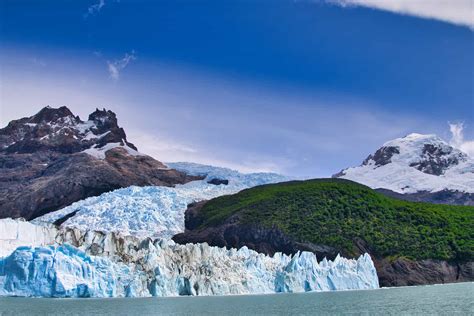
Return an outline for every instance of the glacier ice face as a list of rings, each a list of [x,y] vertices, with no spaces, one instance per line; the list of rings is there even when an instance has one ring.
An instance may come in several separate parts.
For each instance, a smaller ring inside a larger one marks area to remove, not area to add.
[[[366,185],[372,188],[385,188],[400,193],[415,193],[420,191],[435,192],[446,190],[474,193],[474,160],[466,154],[451,146],[446,142],[435,135],[425,135],[412,133],[402,138],[395,139],[385,143],[381,149],[387,148],[396,149],[389,159],[380,165],[374,159],[375,154],[370,156],[361,166],[349,168],[342,171],[339,177],[355,181]],[[431,174],[418,169],[424,165],[427,169],[434,165],[443,170],[441,174]]]
[[[314,254],[305,252],[297,254],[291,257],[278,253],[273,257],[263,255],[244,247],[239,250],[211,247],[206,244],[196,244],[178,245],[171,241],[161,240],[152,241],[148,239],[128,249],[132,252],[118,253],[111,257],[93,256],[70,245],[42,247],[20,247],[9,256],[0,259],[0,295],[55,297],[125,297],[198,295],[260,294],[264,293],[318,291],[360,289],[378,289],[378,279],[371,257],[365,254],[355,261],[338,257],[333,262],[325,260],[318,263]]]
[[[49,213],[34,220],[33,223],[51,223],[69,214],[76,212],[73,216],[63,223],[61,227],[74,227],[83,230],[95,230],[107,232],[119,232],[123,234],[141,237],[170,238],[174,235],[184,231],[184,213],[189,203],[210,199],[223,195],[232,194],[247,188],[263,184],[285,181],[289,178],[277,174],[269,173],[261,173],[243,174],[233,170],[190,163],[169,163],[170,167],[187,172],[192,175],[200,175],[207,177],[203,180],[190,182],[183,185],[178,185],[174,188],[153,186],[149,187],[138,187],[134,186],[117,190],[83,200],[55,212]],[[215,185],[207,182],[215,178],[229,180],[228,185]]]
[[[41,297],[106,297],[129,296],[133,278],[129,267],[123,264],[115,264],[106,258],[90,256],[76,248],[66,244],[59,246],[39,247],[35,248],[29,247],[20,247],[9,256],[4,258],[0,258],[0,295],[30,296]]]
[[[19,247],[8,256],[0,259],[0,295],[38,296],[45,297],[90,297],[158,296],[250,294],[285,292],[317,291],[378,288],[378,278],[371,257],[365,254],[355,261],[339,257],[332,262],[325,259],[318,263],[314,254],[306,252],[299,253],[291,257],[280,253],[270,257],[244,247],[239,250],[211,247],[206,244],[175,244],[172,240],[145,238],[93,231],[83,231],[76,228],[56,228],[52,226],[39,226],[35,228],[33,224],[11,219],[1,219],[0,226],[5,232],[1,237],[19,236],[21,240],[26,240],[23,235],[26,228],[44,236],[35,235],[36,239],[28,240],[30,246]],[[51,242],[50,246],[43,245]]]

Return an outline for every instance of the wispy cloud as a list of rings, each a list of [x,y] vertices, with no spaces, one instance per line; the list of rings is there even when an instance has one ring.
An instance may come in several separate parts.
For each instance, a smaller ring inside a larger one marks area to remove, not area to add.
[[[35,57],[27,59],[33,64],[33,65],[41,67],[46,67],[46,65],[47,65],[45,61],[36,57]]]
[[[169,137],[164,138],[155,136],[144,131],[132,128],[127,131],[128,139],[137,146],[140,152],[151,156],[163,162],[182,162],[182,161],[199,163],[225,167],[245,172],[274,172],[283,173],[284,171],[279,164],[266,160],[260,159],[257,157],[248,157],[244,160],[235,161],[217,157],[209,153],[209,149],[198,145],[197,147],[180,142]]]
[[[118,80],[120,76],[120,72],[127,67],[130,62],[137,59],[135,53],[136,52],[132,50],[130,53],[126,53],[123,58],[117,60],[111,61],[107,61],[107,66],[110,77],[114,80]]]
[[[99,0],[98,2],[88,7],[88,9],[85,15],[86,19],[89,16],[94,15],[100,12],[101,10],[105,5],[105,0]]]
[[[464,124],[462,123],[449,123],[451,134],[452,132],[452,137],[450,143],[453,146],[459,149],[467,154],[472,157],[474,157],[474,140],[465,140],[464,137]]]
[[[337,4],[343,6],[363,6],[403,14],[411,15],[423,18],[428,18],[435,19],[454,24],[466,26],[474,30],[474,2],[471,0],[326,0],[327,2]]]

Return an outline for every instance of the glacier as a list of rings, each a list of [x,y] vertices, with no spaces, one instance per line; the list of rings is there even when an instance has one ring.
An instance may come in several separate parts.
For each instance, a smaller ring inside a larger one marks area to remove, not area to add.
[[[321,291],[363,289],[374,289],[379,287],[377,275],[373,262],[368,254],[360,256],[357,260],[338,257],[333,261],[324,259],[318,263],[314,254],[307,252],[298,253],[292,256],[277,253],[272,257],[261,254],[244,247],[238,250],[213,247],[206,244],[195,244],[179,245],[170,240],[124,240],[116,239],[111,256],[91,256],[92,245],[83,244],[81,249],[68,244],[33,247],[24,246],[18,248],[8,256],[0,259],[0,296],[65,297],[145,297],[154,296],[263,294],[267,293]]]
[[[78,228],[84,230],[94,230],[108,232],[117,232],[138,237],[169,238],[178,233],[184,232],[184,215],[188,204],[224,195],[236,193],[244,189],[264,184],[286,181],[291,178],[273,173],[255,173],[245,174],[230,169],[203,165],[192,163],[167,163],[168,167],[183,171],[191,175],[199,175],[205,177],[203,180],[195,181],[173,187],[152,186],[146,187],[133,186],[117,190],[76,202],[60,210],[45,215],[31,221],[36,224],[50,224],[68,215],[73,215],[64,222],[60,227]],[[224,179],[229,181],[228,185],[215,185],[207,182],[213,179]]]

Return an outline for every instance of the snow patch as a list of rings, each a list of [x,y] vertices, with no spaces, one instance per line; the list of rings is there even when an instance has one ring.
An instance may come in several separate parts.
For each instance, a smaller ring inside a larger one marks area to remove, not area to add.
[[[106,152],[112,149],[120,147],[121,148],[125,149],[129,155],[133,156],[137,156],[144,155],[139,152],[133,149],[126,145],[126,144],[124,140],[123,142],[125,145],[123,145],[120,143],[107,143],[105,146],[101,147],[97,147],[97,145],[95,145],[83,151],[82,152],[94,157],[102,160],[106,158]]]

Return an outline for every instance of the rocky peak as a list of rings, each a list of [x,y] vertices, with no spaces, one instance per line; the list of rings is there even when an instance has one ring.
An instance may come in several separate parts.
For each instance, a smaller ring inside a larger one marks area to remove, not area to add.
[[[65,118],[69,118],[71,122],[76,122],[80,121],[79,117],[75,117],[71,111],[65,106],[57,108],[53,108],[49,106],[46,106],[28,120],[31,123],[53,123],[64,122]]]
[[[118,128],[118,123],[117,118],[115,113],[109,110],[104,109],[100,110],[96,108],[94,112],[90,114],[88,120],[94,122],[94,123],[98,129],[103,130],[108,130],[114,128]]]
[[[136,147],[127,141],[125,131],[119,127],[116,115],[114,112],[105,109],[96,111],[89,115],[89,120],[85,122],[75,115],[66,107],[52,108],[48,106],[41,110],[35,115],[10,122],[6,128],[0,129],[0,152],[15,153],[30,153],[40,151],[47,151],[67,153],[71,153],[94,149],[102,148],[108,144],[115,144],[113,146],[126,146],[136,151]]]

